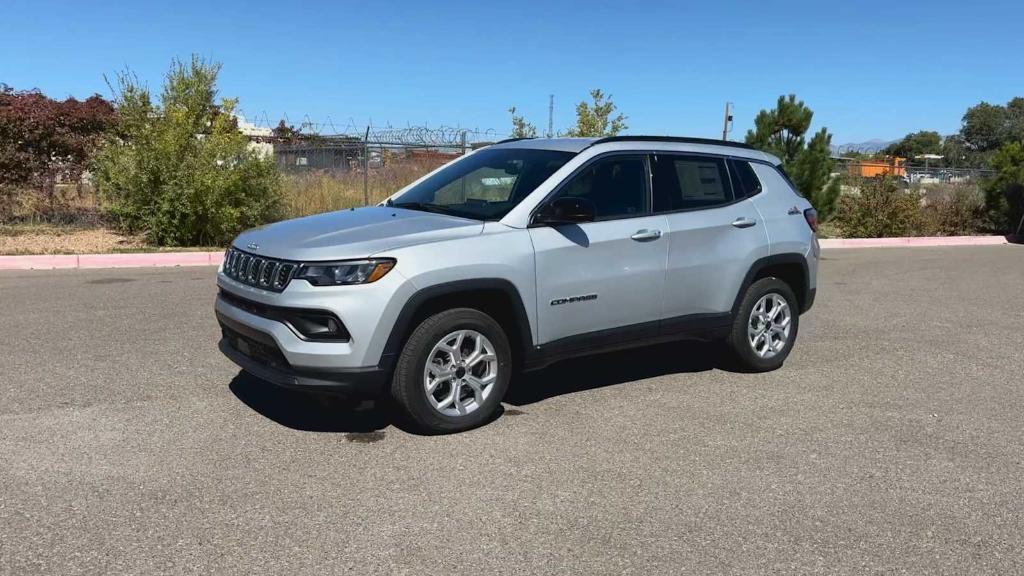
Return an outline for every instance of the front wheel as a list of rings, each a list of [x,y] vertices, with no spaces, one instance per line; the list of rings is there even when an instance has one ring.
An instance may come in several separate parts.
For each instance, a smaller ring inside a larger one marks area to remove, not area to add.
[[[794,293],[786,283],[776,278],[764,278],[755,282],[747,289],[730,333],[729,342],[742,368],[756,372],[771,371],[781,366],[790,352],[797,336],[799,324],[799,309]]]
[[[476,309],[460,308],[443,311],[427,318],[411,334],[398,360],[391,385],[391,397],[409,424],[419,432],[436,434],[462,431],[484,424],[494,415],[509,385],[512,362],[509,342],[503,330],[490,316]]]

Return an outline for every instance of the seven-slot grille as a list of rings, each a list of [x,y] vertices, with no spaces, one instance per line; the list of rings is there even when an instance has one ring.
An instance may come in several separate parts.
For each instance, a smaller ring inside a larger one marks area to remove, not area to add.
[[[297,264],[285,261],[253,255],[231,247],[227,249],[224,260],[223,269],[225,275],[239,282],[255,287],[277,292],[284,290],[297,268]]]

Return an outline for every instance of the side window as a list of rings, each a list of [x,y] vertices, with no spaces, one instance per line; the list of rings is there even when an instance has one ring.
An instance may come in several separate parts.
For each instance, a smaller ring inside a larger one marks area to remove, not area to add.
[[[730,174],[732,178],[733,186],[737,196],[751,197],[761,192],[762,186],[749,162],[737,159],[729,160]]]
[[[653,157],[652,171],[654,192],[654,207],[656,212],[661,212],[715,207],[730,203],[734,198],[729,176],[724,159],[691,155],[676,155],[658,154]]]
[[[587,198],[593,202],[597,219],[608,219],[647,214],[647,180],[644,156],[613,156],[598,160],[579,173],[560,191],[559,196],[565,196]]]

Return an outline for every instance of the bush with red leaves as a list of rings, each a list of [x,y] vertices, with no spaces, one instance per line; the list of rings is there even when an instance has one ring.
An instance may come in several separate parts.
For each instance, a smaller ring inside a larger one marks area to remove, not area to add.
[[[104,133],[116,125],[117,114],[112,104],[96,94],[83,101],[71,98],[61,101],[49,98],[37,90],[17,91],[0,83],[0,186],[50,188],[57,179],[69,182],[76,181],[87,167],[91,155],[101,141]]]

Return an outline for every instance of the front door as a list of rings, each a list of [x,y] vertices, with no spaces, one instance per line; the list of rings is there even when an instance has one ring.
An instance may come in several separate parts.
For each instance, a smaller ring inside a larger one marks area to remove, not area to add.
[[[598,158],[575,175],[554,196],[588,197],[594,204],[597,219],[593,222],[529,228],[535,251],[538,303],[539,344],[546,344],[563,338],[607,331],[610,338],[632,339],[656,334],[664,289],[668,249],[666,216],[652,214],[646,157],[640,155],[612,155]]]

